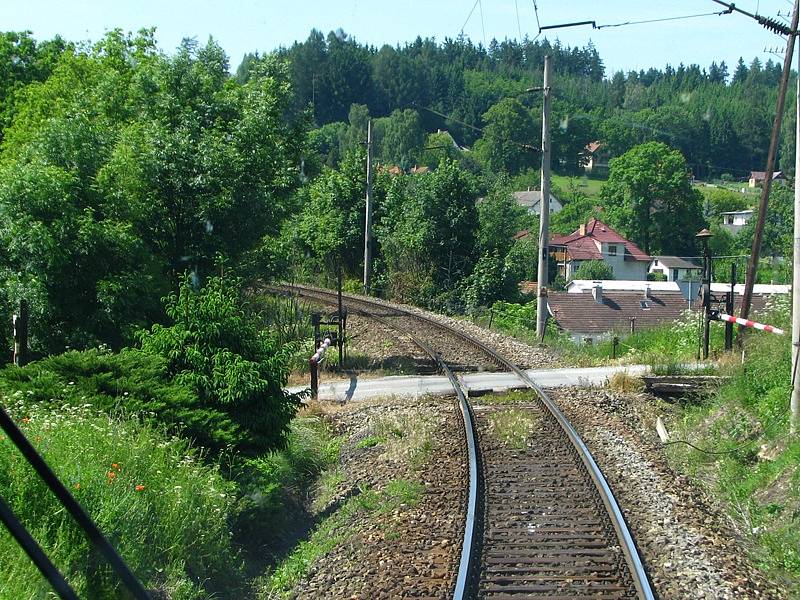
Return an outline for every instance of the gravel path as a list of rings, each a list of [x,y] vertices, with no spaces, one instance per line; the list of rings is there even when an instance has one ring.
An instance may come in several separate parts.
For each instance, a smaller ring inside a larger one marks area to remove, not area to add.
[[[448,598],[452,595],[463,532],[466,472],[463,429],[459,414],[452,399],[423,398],[415,402],[387,400],[328,408],[336,427],[347,439],[341,454],[340,470],[342,478],[333,495],[320,510],[324,511],[349,495],[367,496],[365,490],[383,494],[399,481],[414,483],[421,492],[416,500],[373,510],[363,510],[336,532],[344,541],[312,564],[307,575],[293,589],[291,597],[321,599]],[[373,445],[366,442],[377,439],[385,440]]]
[[[642,554],[656,590],[662,600],[694,598],[712,599],[787,598],[786,593],[769,583],[746,559],[746,543],[720,509],[701,490],[671,468],[664,455],[654,429],[655,413],[653,407],[655,400],[643,394],[619,394],[600,389],[573,388],[549,391],[551,398],[558,403],[589,447],[612,487]]]

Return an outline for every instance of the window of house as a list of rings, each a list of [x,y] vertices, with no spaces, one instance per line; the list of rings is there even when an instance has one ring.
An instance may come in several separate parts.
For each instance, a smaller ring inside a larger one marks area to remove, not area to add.
[[[616,256],[617,254],[617,246],[615,245],[609,245],[608,248],[608,255],[611,256]]]
[[[658,259],[655,259],[654,262],[654,266],[658,266],[659,264],[659,263]]]
[[[732,225],[734,221],[733,215],[725,215],[724,219],[724,223],[730,225]]]
[[[677,281],[678,279],[678,273],[679,273],[678,269],[673,269],[672,272],[673,281]]]

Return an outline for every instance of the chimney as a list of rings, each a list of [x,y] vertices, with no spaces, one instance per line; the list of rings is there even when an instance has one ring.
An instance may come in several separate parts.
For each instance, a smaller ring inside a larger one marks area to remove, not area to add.
[[[586,224],[582,223],[581,224],[579,227],[579,232],[580,236],[585,236],[586,234]]]
[[[644,293],[644,298],[645,300],[650,299],[651,295],[651,288],[649,284],[645,286]]]
[[[592,290],[592,294],[595,300],[599,304],[603,304],[603,293],[602,282],[598,281],[595,281]]]

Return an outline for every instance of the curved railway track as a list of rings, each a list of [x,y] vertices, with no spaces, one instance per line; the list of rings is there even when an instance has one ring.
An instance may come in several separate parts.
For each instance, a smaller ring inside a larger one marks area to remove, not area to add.
[[[342,297],[348,308],[405,333],[433,359],[454,385],[465,426],[470,476],[464,539],[453,597],[459,600],[474,597],[501,600],[529,598],[569,599],[578,598],[654,598],[648,578],[621,511],[603,475],[590,452],[558,407],[524,371],[478,340],[461,331],[418,313],[344,293]],[[443,354],[456,358],[461,348],[441,348],[449,337],[482,355],[487,364],[497,365],[517,375],[532,391],[530,402],[508,406],[492,405],[476,408],[471,406],[461,385]],[[523,448],[508,447],[491,434],[493,415],[509,410],[535,427]],[[336,292],[304,286],[267,286],[267,293],[294,294],[326,304],[336,304]],[[431,334],[407,321],[423,322],[439,334]]]

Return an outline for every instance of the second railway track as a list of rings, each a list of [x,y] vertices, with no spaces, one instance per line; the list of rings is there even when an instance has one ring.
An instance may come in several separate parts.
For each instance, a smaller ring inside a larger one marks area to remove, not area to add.
[[[654,598],[646,572],[617,502],[590,452],[559,409],[529,376],[494,350],[470,335],[422,315],[378,301],[346,294],[342,300],[348,307],[410,336],[449,377],[459,398],[469,453],[470,477],[462,554],[453,593],[454,598],[490,598],[496,600],[598,598]],[[470,406],[467,396],[448,363],[462,366],[465,346],[478,365],[498,366],[515,373],[530,390],[530,400],[522,404]],[[516,447],[503,443],[492,429],[497,416],[520,419],[528,430],[524,444]],[[326,304],[336,304],[335,292],[304,286],[268,286],[267,292],[297,295]],[[414,320],[442,333],[419,334],[423,329],[411,324]],[[455,348],[449,346],[454,339],[460,342]]]

